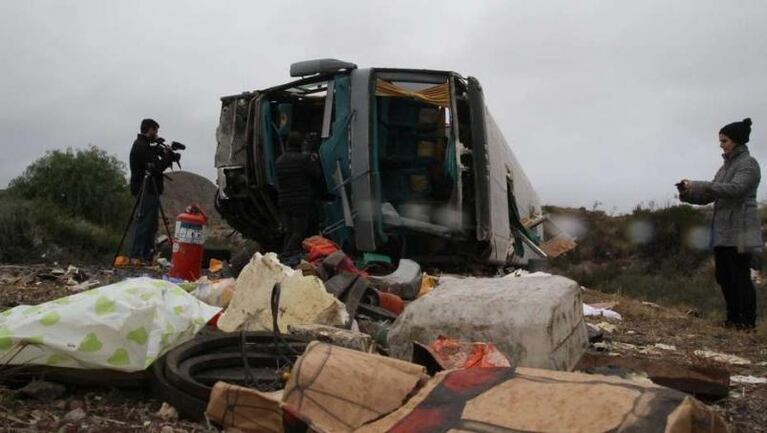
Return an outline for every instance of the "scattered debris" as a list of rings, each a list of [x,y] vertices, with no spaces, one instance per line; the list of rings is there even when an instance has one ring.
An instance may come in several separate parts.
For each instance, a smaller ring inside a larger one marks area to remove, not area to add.
[[[471,368],[506,367],[512,366],[508,359],[491,343],[477,342],[467,342],[441,336],[428,347],[430,354],[431,352],[444,370],[460,368],[464,369]]]
[[[113,264],[114,268],[119,268],[128,267],[130,263],[130,259],[126,256],[124,256],[120,255],[114,259]],[[169,261],[168,263],[168,267],[170,265]]]
[[[757,402],[762,402],[767,378],[759,367],[767,365],[760,358],[759,350],[744,346],[749,341],[760,341],[758,334],[751,340],[723,332],[707,334],[709,325],[699,321],[689,331],[678,334],[671,330],[671,324],[667,323],[657,332],[638,323],[637,316],[652,314],[653,320],[674,316],[674,327],[684,323],[692,323],[695,319],[685,317],[680,311],[649,302],[632,301],[621,298],[622,324],[612,318],[588,320],[589,339],[596,350],[604,350],[604,354],[590,353],[610,360],[607,365],[590,368],[588,372],[621,377],[644,386],[650,381],[707,398],[719,397],[727,385],[733,397],[714,404],[720,413],[725,413],[735,428],[740,428],[744,418],[753,424],[764,417],[751,410]],[[351,330],[326,325],[308,324],[292,324],[281,329],[292,334],[281,337],[289,340],[296,337],[316,340],[361,351],[387,353],[388,334],[397,311],[386,303],[387,294],[381,295],[367,284],[367,275],[354,267],[354,273],[341,269],[352,260],[339,250],[312,262],[303,262],[299,267],[298,274],[312,275],[323,280],[326,291],[344,303],[349,317],[357,319],[345,323]],[[7,418],[5,410],[0,406],[0,418],[10,419],[12,429],[33,426],[39,431],[76,431],[79,425],[88,426],[85,431],[107,431],[115,426],[133,430],[141,429],[141,421],[123,411],[113,415],[94,408],[107,401],[114,406],[122,404],[122,400],[112,400],[108,397],[86,395],[83,400],[80,386],[70,386],[71,382],[46,373],[43,377],[50,381],[66,384],[65,392],[73,394],[73,399],[54,400],[46,406],[31,400],[19,400],[19,404],[30,405],[33,410],[19,411],[14,404],[10,412],[14,418]],[[118,270],[109,275],[95,267],[58,266],[34,265],[10,271],[4,266],[0,268],[0,286],[24,288],[6,297],[3,305],[11,307],[21,304],[34,304],[46,299],[33,293],[45,291],[63,297],[74,291],[83,296],[93,296],[87,291],[95,286],[142,272],[129,269]],[[194,398],[197,408],[192,418],[199,419],[209,401],[211,386],[219,379],[229,382],[230,392],[248,383],[244,368],[235,366],[241,359],[238,333],[228,336],[233,341],[229,345],[210,350],[188,360],[191,364],[178,363],[179,369],[172,371],[162,360],[163,382],[171,385],[163,395],[173,394],[182,401],[191,395],[184,391],[188,386],[201,391],[203,383],[207,389]],[[266,368],[262,362],[266,353],[257,346],[274,350],[278,347],[293,360],[303,352],[303,348],[294,349],[294,344],[274,346],[273,337],[270,331],[266,336],[269,344],[260,346],[247,340],[248,353],[254,346],[253,357],[246,358],[258,389],[279,389],[290,379],[287,366]],[[442,349],[447,351],[447,366],[456,367],[483,365],[485,353],[481,348],[487,339],[483,336],[465,341],[448,339]],[[174,409],[178,403],[169,398],[161,397],[174,405],[166,403],[158,410],[159,402],[144,405],[138,401],[147,420],[144,431],[200,431],[200,425],[189,428],[182,417],[190,416],[186,410],[179,409],[183,420],[177,421],[173,415],[166,419],[162,414],[168,408]],[[283,422],[280,415],[285,407],[282,390],[271,392],[258,391],[250,385],[237,389],[238,405],[230,406],[229,415],[247,409],[244,404],[250,392],[260,394],[276,409],[273,413]],[[206,280],[185,285],[186,290],[210,304],[219,303],[210,291],[212,286],[225,280]],[[426,293],[440,294],[446,286],[441,286],[436,291],[437,278],[421,272],[417,298],[422,298]],[[726,386],[724,376],[710,375],[705,369],[717,365],[709,361],[739,366],[749,366],[734,369],[741,374],[732,376]],[[391,419],[405,407],[359,426],[359,432],[368,432],[381,425],[389,426],[382,421]],[[14,347],[20,347],[4,333],[5,318],[0,317],[0,362],[13,352],[2,349],[9,340]],[[222,368],[211,365],[198,371],[194,365],[203,365],[210,356],[218,357],[230,367]],[[471,285],[474,278],[456,275],[440,276],[441,283],[452,281]],[[544,274],[521,272],[508,280],[552,278]],[[582,295],[590,301],[618,298],[591,291]],[[589,303],[590,308],[612,310],[618,303]],[[348,299],[355,284],[359,284],[357,306]],[[174,386],[185,370],[194,381],[186,381],[179,387]],[[693,349],[702,347],[728,351],[736,355],[705,350],[688,353]],[[102,376],[106,370],[78,370],[93,376]],[[227,282],[230,299],[234,294],[235,281],[230,278]],[[622,358],[630,358],[634,365],[617,365]],[[37,343],[33,335],[25,341],[30,348]],[[489,321],[481,325],[491,329],[500,325]],[[693,339],[699,339],[703,343],[694,346],[686,342]],[[472,287],[465,290],[469,296],[478,296]],[[432,369],[426,366],[430,374],[440,372],[444,367]],[[475,399],[484,406],[488,404],[481,395]],[[283,289],[280,309],[286,308]],[[488,418],[471,417],[472,420],[485,422]],[[387,269],[386,265],[377,263],[375,269]],[[510,313],[494,315],[505,320]],[[57,357],[52,357],[58,367],[62,365]],[[640,304],[645,305],[640,314],[636,314]],[[35,308],[27,314],[39,315]],[[157,274],[161,271],[157,268],[148,272]],[[419,401],[413,400],[413,407],[419,407]],[[607,338],[607,342],[598,342],[599,338]],[[270,418],[262,417],[259,422],[265,422]],[[348,374],[342,380],[353,380]],[[583,411],[594,411],[593,405]],[[218,275],[229,275],[228,270]],[[686,365],[688,360],[697,365]],[[503,357],[499,347],[496,353]],[[414,349],[414,362],[418,349]],[[427,345],[415,346],[430,349]],[[249,431],[244,427],[240,426],[241,431]],[[52,368],[47,365],[36,368]],[[475,339],[480,343],[469,343]],[[487,304],[494,305],[494,299]],[[432,360],[437,357],[430,353]]]
[[[20,395],[40,401],[45,402],[51,402],[63,396],[66,392],[66,387],[58,383],[40,380],[33,380],[25,386],[21,388],[17,391]]]
[[[612,324],[608,322],[603,321],[592,325],[602,331],[609,333],[613,333],[617,330],[617,326]]]
[[[411,359],[412,343],[430,344],[442,335],[466,341],[480,341],[494,344],[514,365],[565,370],[571,369],[577,362],[587,345],[587,331],[583,320],[579,285],[572,280],[558,276],[531,278],[470,278],[441,281],[438,290],[409,304],[391,327],[388,337],[391,354],[401,359]]]
[[[611,351],[615,350],[628,351],[635,351],[639,349],[639,347],[635,345],[627,343],[616,341],[609,342],[605,341],[601,341],[591,345],[596,349],[602,351]]]
[[[373,320],[361,314],[356,321],[358,324],[359,330],[365,334],[370,335],[376,345],[379,352],[388,352],[388,334],[391,323],[384,320]]]
[[[81,408],[79,407],[74,409],[67,413],[64,417],[65,420],[71,422],[78,423],[87,416],[86,412]]]
[[[576,248],[577,244],[573,238],[563,231],[548,239],[539,246],[545,252],[548,257],[553,258],[557,257]]]
[[[384,309],[389,311],[398,317],[404,309],[405,305],[401,297],[393,293],[389,293],[378,291],[376,291],[377,299],[377,305]]]
[[[727,371],[720,368],[678,364],[662,360],[629,356],[608,356],[591,353],[585,353],[575,369],[589,373],[606,374],[614,374],[626,371],[633,371],[640,372],[645,375],[654,383],[698,396],[704,396],[708,398],[722,398],[727,396],[729,392],[730,377]]]
[[[655,309],[662,309],[662,308],[659,304],[647,301],[641,301],[641,304],[644,305],[648,306]]]
[[[96,280],[88,280],[71,286],[69,289],[74,292],[81,292],[98,286],[101,284],[100,281]]]
[[[347,348],[364,352],[372,352],[373,346],[373,341],[370,335],[350,330],[342,329],[330,326],[310,324],[304,325],[288,325],[288,332],[295,337],[307,340],[315,340]]]
[[[165,421],[173,421],[178,419],[178,413],[174,407],[166,402],[163,402],[160,408],[155,415],[161,419]]]
[[[423,277],[420,266],[417,262],[407,259],[401,259],[396,270],[392,273],[387,275],[377,276],[371,275],[369,278],[372,286],[380,291],[397,295],[403,299],[411,300],[416,298],[420,290]]]
[[[307,254],[307,261],[312,262],[323,259],[340,250],[340,247],[336,244],[328,239],[321,236],[312,236],[302,241],[302,246]]]
[[[715,361],[717,362],[735,365],[750,365],[751,361],[747,359],[734,355],[711,351],[709,350],[695,350],[694,353],[697,356]]]
[[[209,273],[217,273],[223,270],[224,268],[224,261],[213,258],[211,258],[209,262],[208,269]]]
[[[622,320],[622,316],[618,313],[612,310],[611,307],[598,306],[597,304],[590,305],[583,303],[583,316],[599,316],[603,317],[607,319]]]
[[[211,281],[205,276],[199,279],[195,284],[195,289],[190,292],[193,296],[207,304],[223,308],[227,307],[234,294],[236,282],[234,278],[227,278]]]
[[[392,322],[397,319],[398,315],[386,309],[372,304],[366,303],[361,303],[358,308],[358,313],[361,315],[366,316],[374,320],[379,321],[388,322]]]
[[[437,278],[426,273],[423,273],[421,281],[421,285],[418,293],[417,298],[424,296],[429,293],[437,286],[438,282]]]
[[[542,271],[530,272],[526,270],[522,269],[518,269],[503,277],[504,278],[530,277],[545,277],[553,275]]]
[[[612,309],[619,304],[617,303],[619,302],[597,302],[599,303],[595,303],[589,304],[593,307],[599,309]]]
[[[586,325],[588,335],[588,339],[589,343],[594,343],[602,341],[604,337],[604,332],[599,328],[587,322]]]
[[[745,375],[734,375],[730,377],[731,383],[736,384],[767,384],[767,377],[743,376]]]
[[[685,311],[685,315],[698,318],[699,317],[701,317],[701,315],[699,311],[695,309],[689,309]]]
[[[677,351],[677,350],[676,346],[672,345],[669,345],[661,343],[655,343],[653,347],[661,350],[672,351]]]
[[[283,413],[283,404],[280,397],[259,391],[250,387],[239,386],[221,381],[215,384],[211,392],[205,413],[205,417],[223,427],[226,432],[283,433],[296,423],[303,423],[299,420],[285,417]]]

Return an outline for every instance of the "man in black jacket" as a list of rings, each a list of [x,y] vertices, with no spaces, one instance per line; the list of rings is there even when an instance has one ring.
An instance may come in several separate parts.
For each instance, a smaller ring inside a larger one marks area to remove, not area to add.
[[[164,188],[163,173],[174,161],[174,154],[168,151],[160,150],[155,143],[158,137],[159,124],[154,119],[145,119],[141,121],[140,132],[133,144],[130,154],[130,186],[132,195],[140,200],[140,206],[136,211],[136,221],[129,255],[132,264],[146,263],[151,261],[158,224],[160,201],[159,197]]]
[[[309,222],[315,209],[315,185],[322,182],[322,172],[319,164],[313,156],[301,152],[303,141],[303,135],[298,132],[290,132],[287,139],[286,150],[276,161],[276,169],[278,192],[278,204],[282,219],[287,232],[284,240],[282,258],[290,258],[301,253],[301,243],[309,230]]]

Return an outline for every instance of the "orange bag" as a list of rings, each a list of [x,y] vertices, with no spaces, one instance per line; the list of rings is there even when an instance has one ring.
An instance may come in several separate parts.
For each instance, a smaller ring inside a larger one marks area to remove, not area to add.
[[[302,246],[307,253],[308,254],[307,261],[312,262],[327,256],[339,250],[341,248],[332,241],[319,235],[315,235],[303,240]]]
[[[397,315],[400,315],[404,309],[404,303],[401,297],[394,294],[378,291],[378,298],[379,306]]]
[[[439,363],[447,369],[490,368],[491,367],[510,367],[511,365],[507,358],[491,343],[473,342],[465,342],[443,336],[439,336],[430,346],[430,351],[437,359]]]

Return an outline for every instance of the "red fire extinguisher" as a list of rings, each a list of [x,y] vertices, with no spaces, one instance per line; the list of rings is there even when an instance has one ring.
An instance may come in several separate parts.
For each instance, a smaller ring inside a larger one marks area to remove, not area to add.
[[[189,281],[197,280],[201,275],[201,269],[208,218],[198,205],[192,205],[187,207],[186,211],[177,216],[172,251],[171,267],[169,276]]]

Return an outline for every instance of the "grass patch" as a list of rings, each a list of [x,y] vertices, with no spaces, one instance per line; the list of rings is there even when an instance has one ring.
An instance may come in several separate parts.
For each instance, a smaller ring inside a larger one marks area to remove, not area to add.
[[[4,194],[0,204],[0,263],[34,263],[58,261],[82,261],[86,262],[107,261],[116,248],[119,241],[119,233],[77,217],[69,216],[54,204],[45,201],[27,200]]]
[[[707,235],[711,213],[710,209],[683,205],[659,209],[635,209],[631,215],[610,216],[600,211],[548,207],[547,212],[568,220],[581,230],[577,240],[579,246],[574,251],[552,261],[553,269],[591,289],[628,296],[633,298],[697,311],[704,318],[714,320],[724,319],[725,313],[724,299],[714,276],[713,252],[707,247],[707,239],[701,239],[701,235]],[[764,295],[765,286],[757,287],[757,314],[760,319],[767,317],[767,300]],[[762,210],[763,219],[767,221],[767,212]]]

